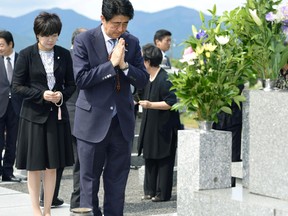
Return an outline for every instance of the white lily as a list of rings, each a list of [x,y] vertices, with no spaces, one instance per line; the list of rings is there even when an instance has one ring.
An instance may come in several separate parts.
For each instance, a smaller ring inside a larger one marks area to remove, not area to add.
[[[256,9],[254,10],[249,9],[249,12],[252,18],[257,25],[260,26],[262,25],[262,21],[260,19],[257,14],[257,10]]]
[[[215,37],[215,38],[220,45],[224,45],[229,42],[230,38],[229,36],[218,36],[220,37],[216,36]]]

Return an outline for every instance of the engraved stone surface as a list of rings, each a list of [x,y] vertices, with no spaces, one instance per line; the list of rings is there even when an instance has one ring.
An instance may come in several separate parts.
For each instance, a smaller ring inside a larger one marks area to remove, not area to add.
[[[178,155],[177,178],[177,215],[190,215],[191,207],[193,203],[193,195],[194,191],[209,189],[227,188],[231,186],[231,147],[232,137],[231,132],[211,130],[211,131],[204,132],[197,129],[193,129],[189,130],[184,130],[178,131]]]
[[[244,140],[247,139],[249,144],[249,191],[252,193],[288,200],[288,171],[287,167],[288,161],[288,134],[287,130],[288,120],[288,92],[280,92],[278,91],[266,92],[259,90],[248,91],[249,97],[247,111],[249,115],[246,125],[249,125],[243,130],[248,130],[245,136]],[[243,162],[243,168],[245,163]]]

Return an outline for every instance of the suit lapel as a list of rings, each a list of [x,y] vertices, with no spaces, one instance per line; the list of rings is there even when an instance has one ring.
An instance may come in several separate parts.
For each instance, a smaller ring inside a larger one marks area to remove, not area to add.
[[[55,45],[54,48],[54,74],[56,70],[57,72],[57,70],[60,65],[61,60],[61,56],[60,56],[58,47]]]
[[[1,56],[0,59],[0,75],[1,77],[5,77],[5,83],[7,81],[9,83],[6,70],[4,60],[4,56]]]
[[[101,26],[100,24],[91,35],[93,43],[92,42],[94,51],[95,49],[95,54],[99,56],[96,56],[99,58],[101,62],[104,62],[108,60],[109,56],[107,50],[106,45],[103,34],[101,30]],[[98,51],[100,50],[101,52]]]
[[[42,60],[40,56],[37,43],[33,46],[33,50],[31,56],[31,60],[32,58],[34,62],[34,66],[35,64],[39,69],[40,72],[45,75],[46,78],[46,72],[44,66],[42,62]]]

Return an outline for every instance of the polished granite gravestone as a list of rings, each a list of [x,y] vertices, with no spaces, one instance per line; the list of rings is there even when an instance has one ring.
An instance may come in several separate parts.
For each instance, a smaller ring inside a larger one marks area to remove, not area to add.
[[[287,153],[288,147],[287,143],[288,135],[286,128],[288,121],[288,92],[280,92],[278,91],[266,92],[259,90],[245,90],[244,94],[248,100],[243,104],[243,125],[242,138],[243,180],[238,178],[235,188],[230,188],[206,190],[195,189],[195,182],[192,182],[191,174],[189,170],[192,164],[188,164],[182,163],[178,165],[178,183],[186,186],[179,186],[178,195],[177,216],[209,216],[213,215],[222,216],[232,215],[243,216],[288,216],[288,202],[287,198],[288,190],[288,173],[287,165],[288,163]],[[191,148],[185,140],[189,137],[184,137],[178,141],[179,151],[178,158],[182,160],[182,154],[185,158]],[[183,169],[181,166],[187,166]]]
[[[288,200],[288,133],[287,129],[288,121],[288,92],[274,91],[267,92],[260,90],[251,90],[249,91],[244,91],[247,100],[244,104],[243,127],[243,163],[244,183],[251,193],[286,200]]]
[[[219,131],[214,130],[208,131],[203,131],[196,129],[189,130],[184,130],[178,131],[178,149],[177,182],[177,215],[185,216],[190,215],[193,204],[193,195],[195,191],[213,189],[227,188],[231,187],[231,147],[232,137],[231,132]]]

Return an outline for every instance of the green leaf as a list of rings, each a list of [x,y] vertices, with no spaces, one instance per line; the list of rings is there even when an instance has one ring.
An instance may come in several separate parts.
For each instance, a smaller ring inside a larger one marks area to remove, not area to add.
[[[205,21],[205,18],[202,12],[200,10],[199,15],[202,23],[206,22]]]
[[[221,111],[222,111],[228,114],[232,114],[232,112],[231,108],[227,107],[228,106],[223,106],[222,108],[221,106]]]

